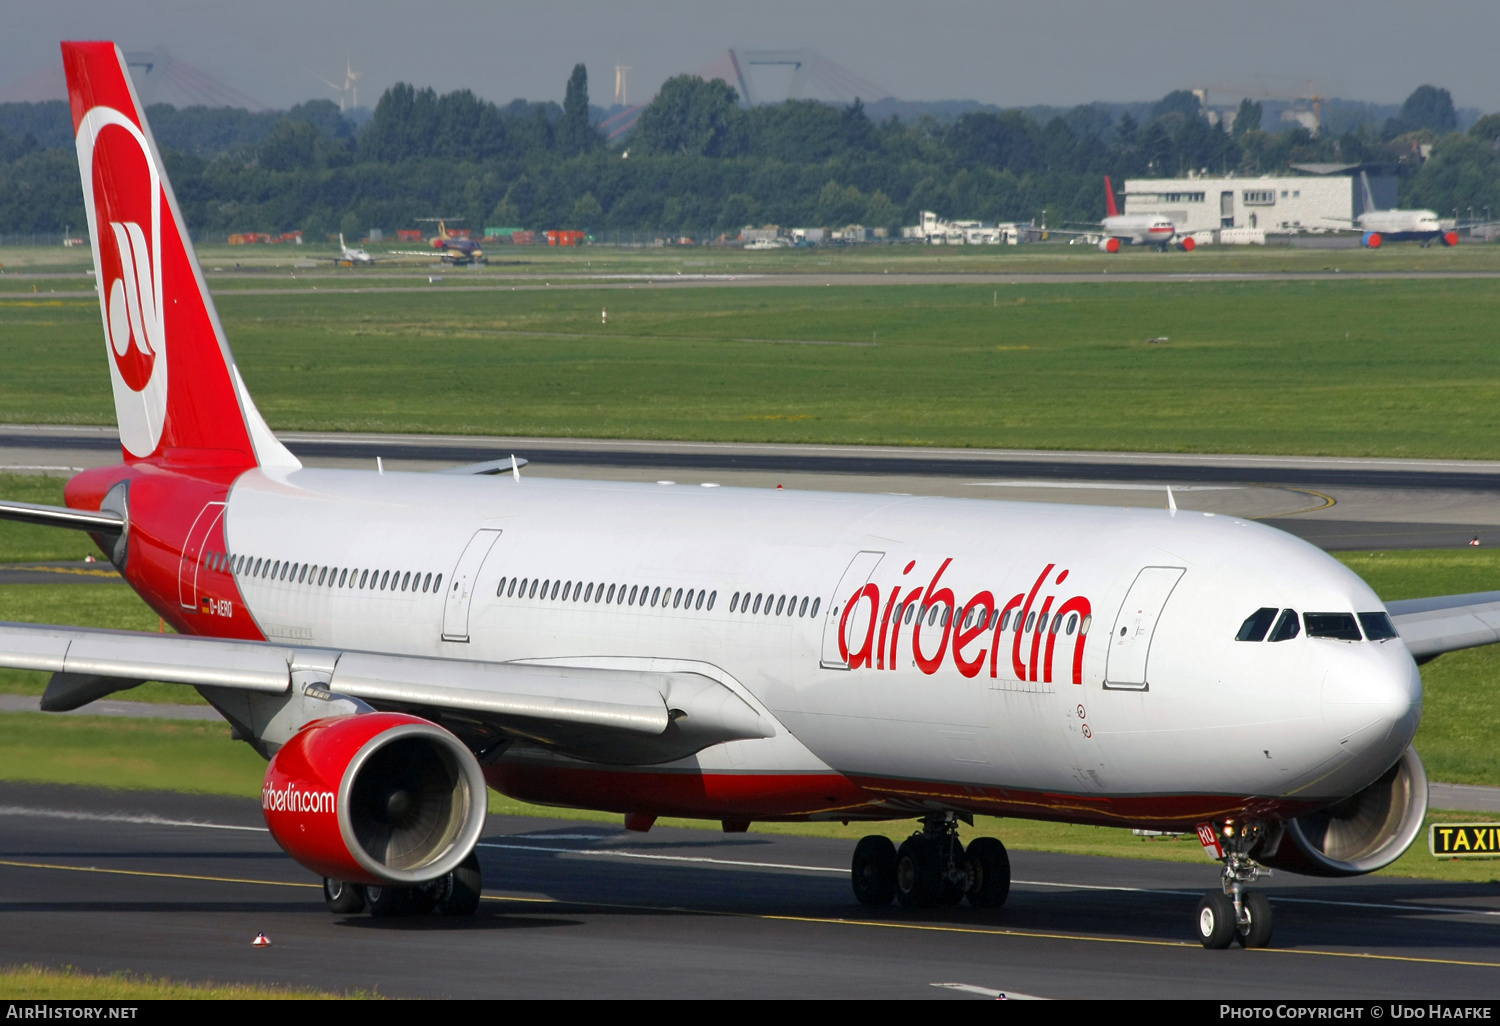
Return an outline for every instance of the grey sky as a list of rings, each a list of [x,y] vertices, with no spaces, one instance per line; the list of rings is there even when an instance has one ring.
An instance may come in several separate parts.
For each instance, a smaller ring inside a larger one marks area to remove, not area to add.
[[[629,64],[631,101],[646,99],[667,76],[706,68],[731,47],[812,48],[903,100],[974,99],[1004,105],[1154,99],[1174,88],[1229,86],[1295,94],[1310,81],[1324,96],[1397,103],[1422,82],[1447,87],[1458,105],[1500,110],[1495,41],[1500,35],[1498,0],[1348,0],[1338,3],[1315,0],[1050,0],[1043,2],[952,0],[757,0],[732,4],[692,0],[552,0],[548,2],[253,0],[231,3],[190,0],[0,0],[0,90],[56,64],[59,39],[112,37],[128,50],[169,46],[173,54],[272,107],[332,94],[314,77],[341,78],[346,51],[360,73],[360,103],[371,106],[384,88],[399,79],[445,91],[466,86],[487,99],[561,99],[569,70],[579,60],[589,66],[592,100],[609,104],[616,63]]]

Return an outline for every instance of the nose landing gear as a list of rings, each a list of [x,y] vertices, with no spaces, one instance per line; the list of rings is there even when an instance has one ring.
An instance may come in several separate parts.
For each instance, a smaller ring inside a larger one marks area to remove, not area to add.
[[[977,838],[965,849],[958,836],[956,816],[948,813],[928,815],[923,821],[923,829],[896,846],[887,838],[875,834],[862,839],[856,847],[851,872],[854,893],[862,904],[873,907],[889,904],[893,897],[904,907],[925,908],[956,905],[966,898],[972,906],[984,908],[1001,907],[1009,895],[1010,867],[1005,847],[996,838]]]
[[[1205,948],[1225,949],[1237,939],[1245,949],[1267,947],[1272,939],[1273,919],[1269,900],[1263,892],[1248,890],[1248,885],[1270,872],[1256,863],[1248,853],[1268,839],[1268,832],[1264,824],[1257,822],[1236,823],[1227,821],[1223,824],[1201,824],[1198,829],[1200,838],[1211,852],[1217,850],[1223,865],[1222,891],[1207,893],[1198,905],[1197,920],[1199,939]]]

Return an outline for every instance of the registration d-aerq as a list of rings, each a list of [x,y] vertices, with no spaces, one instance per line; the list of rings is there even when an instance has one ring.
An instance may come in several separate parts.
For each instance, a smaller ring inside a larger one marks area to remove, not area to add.
[[[1422,712],[1417,658],[1497,639],[1480,621],[1494,596],[1458,596],[1387,607],[1357,575],[1298,538],[1233,517],[1193,512],[530,478],[513,459],[431,473],[307,469],[279,442],[257,411],[233,358],[120,51],[108,41],[62,44],[122,450],[122,462],[71,478],[64,508],[6,502],[4,517],[85,531],[176,635],[0,624],[0,665],[51,671],[43,708],[63,711],[151,679],[193,685],[268,762],[261,804],[271,833],[291,857],[323,879],[329,909],[345,914],[473,913],[482,887],[475,847],[484,825],[487,787],[529,802],[619,812],[635,830],[664,815],[718,820],[730,832],[758,821],[918,821],[900,847],[877,835],[858,842],[851,861],[854,898],[866,904],[1003,906],[1011,883],[1006,849],[996,837],[960,842],[956,824],[977,814],[1192,832],[1223,865],[1223,887],[1203,897],[1196,922],[1206,946],[1269,944],[1272,908],[1253,883],[1265,867],[1332,876],[1365,874],[1393,862],[1419,833],[1428,795],[1423,766],[1410,745]]]

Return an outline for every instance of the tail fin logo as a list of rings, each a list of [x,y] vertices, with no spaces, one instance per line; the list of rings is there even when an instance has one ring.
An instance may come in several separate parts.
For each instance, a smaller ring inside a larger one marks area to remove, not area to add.
[[[76,139],[97,272],[122,444],[132,455],[145,456],[154,452],[162,436],[167,406],[167,346],[162,278],[162,221],[163,183],[143,130],[124,113],[108,106],[95,106],[81,118]]]
[[[114,353],[115,365],[128,387],[138,392],[149,384],[158,351],[151,341],[161,344],[162,328],[158,295],[152,273],[151,254],[139,223],[110,222],[121,274],[112,281],[105,298],[108,334]]]

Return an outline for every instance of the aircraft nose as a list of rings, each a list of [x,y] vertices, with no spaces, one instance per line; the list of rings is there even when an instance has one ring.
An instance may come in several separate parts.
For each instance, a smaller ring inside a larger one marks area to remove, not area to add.
[[[1411,742],[1420,720],[1422,705],[1421,674],[1405,648],[1389,644],[1352,651],[1350,658],[1338,660],[1324,675],[1322,702],[1325,722],[1340,733],[1340,743],[1348,742],[1362,748],[1372,745],[1401,751]]]

